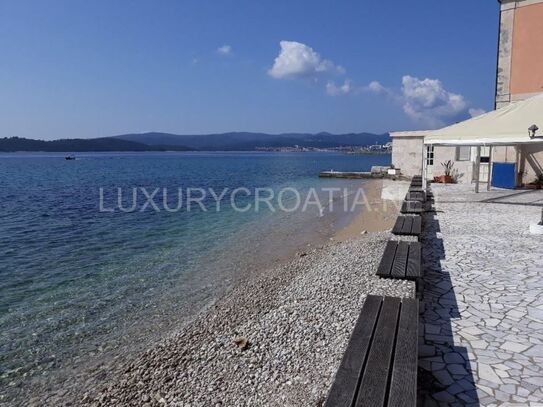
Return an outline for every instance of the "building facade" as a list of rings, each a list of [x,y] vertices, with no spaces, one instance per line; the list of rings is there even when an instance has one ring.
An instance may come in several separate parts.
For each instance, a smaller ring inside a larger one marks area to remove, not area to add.
[[[543,0],[500,0],[500,22],[496,85],[496,109],[512,102],[528,98],[543,92]]]
[[[479,182],[488,183],[492,181],[492,163],[501,163],[514,164],[516,186],[531,183],[543,174],[543,143],[529,144],[483,146],[480,151],[479,171],[476,171],[477,159],[477,148],[472,146],[424,146],[424,137],[428,132],[392,132],[392,163],[405,176],[421,175],[424,161],[426,161],[428,180],[443,174],[443,163],[449,160],[454,162],[454,174],[458,183],[473,183],[478,174]],[[543,0],[498,0],[500,9],[500,22],[497,52],[495,107],[498,109],[511,103],[529,98],[543,93]]]
[[[526,99],[543,93],[543,0],[500,0],[500,22],[496,84],[495,108],[500,108],[512,102]],[[527,184],[540,177],[543,171],[543,148],[541,144],[492,148],[495,157],[492,161],[512,162],[516,163],[517,171],[517,185]]]
[[[424,137],[432,132],[430,131],[406,131],[402,132],[391,132],[390,134],[393,141],[392,156],[392,162],[395,167],[401,169],[401,174],[410,177],[422,174],[424,166],[424,161],[426,161],[426,173],[429,180],[436,176],[443,175],[443,168],[442,164],[449,160],[454,162],[453,175],[458,182],[473,182],[475,174],[474,169],[476,158],[476,148],[469,146],[438,146],[428,145],[424,146]],[[490,148],[481,148],[481,169],[479,175],[480,182],[487,182],[489,174]]]

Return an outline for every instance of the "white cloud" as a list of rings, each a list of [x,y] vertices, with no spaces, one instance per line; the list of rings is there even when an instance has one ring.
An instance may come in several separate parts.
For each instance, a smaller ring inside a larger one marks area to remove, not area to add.
[[[468,103],[462,95],[453,93],[446,90],[440,80],[427,78],[421,79],[408,75],[402,76],[402,87],[399,92],[393,89],[387,88],[377,81],[373,81],[368,85],[363,88],[364,91],[387,96],[397,103],[401,104],[406,115],[414,121],[419,123],[426,127],[431,128],[441,127],[451,122],[484,113],[483,109],[470,108]]]
[[[467,113],[468,104],[463,96],[447,91],[443,86],[440,80],[427,78],[422,80],[418,78],[407,75],[402,78],[402,87],[403,109],[406,114],[412,119],[429,127],[436,127],[443,126],[447,121],[458,117]]]
[[[387,90],[380,82],[376,81],[371,81],[365,89],[369,91],[378,94],[387,92]]]
[[[217,49],[217,53],[221,55],[226,56],[231,55],[232,51],[232,47],[230,45],[226,45],[226,44]]]
[[[326,93],[331,96],[345,95],[351,93],[355,90],[352,85],[351,81],[348,79],[346,79],[343,84],[339,86],[335,84],[335,83],[331,81],[327,83],[326,88]]]
[[[379,95],[384,95],[389,98],[397,102],[401,102],[403,97],[393,90],[383,86],[380,82],[376,81],[371,81],[368,85],[361,88],[362,92],[367,92]]]
[[[278,56],[276,57],[273,65],[268,71],[269,75],[277,79],[282,79],[306,77],[314,77],[319,74],[329,73],[345,74],[345,70],[343,67],[336,65],[331,61],[323,58],[310,47],[302,43],[291,41],[280,41],[280,45],[281,49]]]
[[[470,115],[472,118],[475,117],[479,116],[487,112],[483,109],[479,108],[470,108],[468,111]]]

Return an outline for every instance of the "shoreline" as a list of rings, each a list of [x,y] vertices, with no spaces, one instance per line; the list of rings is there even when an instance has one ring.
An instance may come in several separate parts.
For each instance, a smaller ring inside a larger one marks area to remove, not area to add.
[[[372,233],[355,240],[329,244],[313,250],[268,274],[249,281],[235,288],[198,317],[184,329],[153,347],[122,368],[123,374],[113,383],[99,391],[89,391],[78,401],[89,405],[104,406],[114,404],[128,405],[217,406],[258,406],[287,405],[296,406],[317,405],[324,400],[363,302],[367,294],[390,295],[409,297],[415,295],[412,282],[380,279],[373,275],[389,233]]]
[[[378,180],[371,180],[363,184],[363,188],[366,185],[365,191],[366,207],[358,213],[354,219],[344,228],[338,231],[334,236],[334,240],[341,241],[351,240],[357,238],[362,234],[388,231],[392,228],[399,212],[398,207],[393,201],[382,199],[382,191],[386,181],[380,179]]]
[[[380,279],[373,275],[389,235],[387,231],[397,212],[393,205],[388,205],[389,209],[361,212],[344,228],[336,232],[331,242],[302,254],[234,287],[182,330],[141,355],[125,367],[123,376],[115,383],[97,393],[87,392],[82,401],[89,405],[105,406],[114,401],[124,405],[223,406],[238,405],[255,406],[290,405],[294,406],[315,405],[324,401],[364,299],[369,294],[394,295],[403,297],[414,296],[414,286],[412,282]],[[368,200],[372,206],[383,208],[381,200],[382,181],[376,181],[366,187]],[[361,227],[367,228],[367,234],[360,234]]]
[[[311,392],[316,403],[325,397],[364,298],[369,293],[412,297],[414,290],[411,283],[377,279],[374,274],[391,226],[397,210],[392,204],[388,210],[362,211],[354,216],[346,227],[335,231],[329,241],[316,245],[308,245],[307,249],[262,270],[247,271],[228,289],[171,333],[166,333],[146,350],[112,363],[112,371],[104,377],[100,370],[95,370],[90,377],[79,376],[81,383],[52,394],[42,394],[47,400],[34,398],[28,405],[63,405],[69,403],[98,406],[115,404],[152,406],[157,405],[237,405],[264,406],[277,404],[307,405],[304,393]],[[382,179],[361,184],[372,207],[383,208],[381,204]],[[248,349],[242,350],[234,341],[247,339]],[[305,371],[316,365],[321,365],[321,373]],[[224,386],[214,386],[219,375]],[[108,386],[103,379],[117,377]]]

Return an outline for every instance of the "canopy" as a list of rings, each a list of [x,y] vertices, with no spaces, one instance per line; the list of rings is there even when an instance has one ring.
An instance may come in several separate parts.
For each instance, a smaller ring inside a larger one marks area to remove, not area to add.
[[[424,144],[453,145],[468,145],[472,146],[485,145],[508,145],[543,142],[543,137],[530,138],[528,128],[534,124],[541,128],[536,136],[543,136],[543,94],[521,101],[512,103],[502,108],[465,121],[429,133],[424,139]]]

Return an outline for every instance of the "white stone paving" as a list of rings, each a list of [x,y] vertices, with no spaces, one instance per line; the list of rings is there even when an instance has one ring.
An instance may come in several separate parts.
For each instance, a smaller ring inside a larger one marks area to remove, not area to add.
[[[424,214],[423,251],[425,279],[420,331],[419,390],[422,405],[473,405],[492,406],[496,405],[543,406],[543,236],[529,235],[529,224],[540,220],[541,208],[543,201],[543,191],[492,191],[475,194],[472,188],[462,185],[432,185],[435,213]]]

